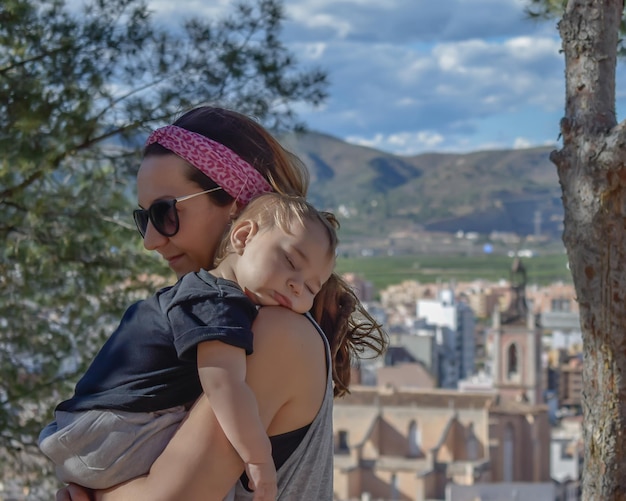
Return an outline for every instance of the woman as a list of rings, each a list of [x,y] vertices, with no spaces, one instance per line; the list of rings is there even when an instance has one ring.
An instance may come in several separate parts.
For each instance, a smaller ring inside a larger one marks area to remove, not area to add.
[[[318,295],[312,313],[323,329],[324,337],[310,317],[296,314],[283,308],[263,307],[254,323],[254,352],[247,360],[247,380],[256,396],[262,421],[272,442],[272,454],[278,470],[278,499],[332,500],[332,397],[344,394],[348,389],[352,356],[366,348],[381,354],[387,341],[380,328],[362,308],[350,288],[334,274]],[[220,185],[180,156],[156,142],[147,146],[137,178],[139,203],[149,220],[138,222],[144,238],[144,246],[159,253],[179,277],[188,272],[211,267],[218,243],[231,220],[247,202],[258,183],[249,179],[238,179],[227,191],[224,185],[233,180],[226,180]],[[147,476],[135,479],[107,491],[94,493],[96,499],[108,500],[147,499],[222,500],[236,482],[235,499],[252,499],[243,482],[237,482],[244,469],[241,460],[225,437],[206,398],[201,396]],[[254,167],[277,192],[302,196],[306,194],[308,177],[304,166],[256,122],[238,113],[218,108],[202,107],[184,114],[174,125],[200,134],[226,147]],[[86,499],[86,492],[75,486],[58,492],[57,500]]]

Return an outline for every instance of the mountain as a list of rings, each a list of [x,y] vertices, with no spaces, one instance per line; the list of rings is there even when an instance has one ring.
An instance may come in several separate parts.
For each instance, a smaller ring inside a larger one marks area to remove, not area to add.
[[[333,137],[315,132],[285,135],[281,140],[282,144],[305,162],[311,174],[310,196],[317,206],[338,212],[342,223],[342,235],[382,237],[394,231],[418,228],[432,231],[489,233],[493,231],[509,232],[525,235],[540,233],[560,239],[563,216],[561,193],[555,166],[549,161],[550,148],[483,151],[464,154],[430,153],[411,156],[397,156],[370,148],[353,145]]]

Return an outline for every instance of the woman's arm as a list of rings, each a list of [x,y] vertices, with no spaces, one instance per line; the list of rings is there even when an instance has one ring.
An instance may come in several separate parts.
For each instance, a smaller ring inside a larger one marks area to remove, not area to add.
[[[325,352],[321,338],[307,318],[280,307],[263,307],[254,323],[254,353],[247,358],[247,381],[257,398],[261,420],[271,436],[292,431],[308,424],[313,420],[322,402],[326,380]],[[224,435],[206,397],[202,395],[162,454],[153,465],[148,475],[131,481],[96,495],[96,499],[104,501],[128,500],[139,501],[169,500],[206,501],[222,501],[245,468],[242,461]]]

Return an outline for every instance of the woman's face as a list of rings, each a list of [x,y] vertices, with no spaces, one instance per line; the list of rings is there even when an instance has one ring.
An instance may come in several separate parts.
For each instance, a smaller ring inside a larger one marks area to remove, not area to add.
[[[231,205],[221,207],[214,204],[208,195],[201,195],[175,204],[180,224],[178,233],[168,238],[156,231],[151,222],[148,223],[144,239],[144,247],[149,250],[155,250],[165,259],[172,270],[180,277],[188,272],[212,268],[214,255],[230,220]],[[137,176],[138,205],[145,210],[156,200],[171,199],[203,191],[203,188],[187,178],[185,173],[189,167],[184,160],[174,154],[163,156],[149,156],[143,159]]]

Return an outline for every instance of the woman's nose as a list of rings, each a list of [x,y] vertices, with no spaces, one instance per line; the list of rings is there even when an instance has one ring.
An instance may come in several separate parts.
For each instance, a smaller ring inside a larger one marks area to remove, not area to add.
[[[147,250],[155,250],[162,246],[166,242],[168,238],[159,233],[154,227],[150,221],[149,221],[147,225],[145,234],[143,240],[144,248]]]

